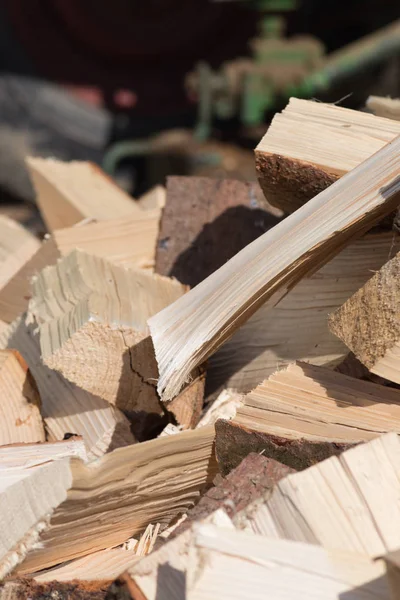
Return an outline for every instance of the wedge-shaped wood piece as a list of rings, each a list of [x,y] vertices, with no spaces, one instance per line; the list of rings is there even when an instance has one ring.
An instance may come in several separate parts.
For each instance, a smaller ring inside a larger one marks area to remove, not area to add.
[[[261,190],[256,183],[225,179],[223,180],[204,177],[167,177],[167,187],[166,204],[162,214],[156,257],[156,273],[176,277],[179,281],[193,287],[212,273],[243,248],[280,220],[275,215],[264,210],[265,203],[258,200]]]
[[[158,209],[151,209],[121,218],[104,221],[55,230],[53,234],[54,240],[60,255],[65,256],[74,249],[78,249],[106,259],[115,264],[132,268],[139,268],[154,269],[156,245],[159,227],[160,213]]]
[[[256,167],[260,184],[268,201],[274,205],[289,213],[294,211],[346,173],[353,169],[400,134],[400,123],[366,113],[329,104],[292,98],[282,113],[276,114],[267,132],[255,150]]]
[[[97,457],[114,448],[134,443],[135,439],[131,432],[129,420],[119,410],[100,398],[89,393],[67,381],[61,374],[46,367],[41,360],[38,331],[32,315],[24,316],[13,323],[4,331],[0,333],[0,347],[18,350],[26,362],[37,384],[42,404],[42,414],[45,420],[46,428],[50,441],[62,440],[66,433],[82,435],[88,451],[89,458]]]
[[[132,590],[132,597],[136,600],[166,600],[170,598],[185,598],[185,579],[189,557],[189,550],[193,534],[193,524],[191,527],[150,554],[128,569],[129,585]],[[219,509],[204,519],[203,522],[217,525],[219,530],[226,528],[233,529],[233,524],[223,509]]]
[[[68,457],[85,456],[83,443],[81,439],[53,444],[28,444],[11,446],[0,448],[0,517],[1,521],[0,542],[0,579],[23,560],[28,551],[37,544],[40,533],[46,528],[53,510],[66,499],[68,490],[72,482]]]
[[[33,255],[18,269],[4,286],[0,288],[0,319],[11,322],[26,310],[31,296],[31,279],[45,267],[56,263],[57,259],[68,254],[76,248],[106,259],[115,264],[127,267],[153,269],[155,261],[155,252],[159,226],[159,210],[154,210],[145,211],[119,219],[112,219],[106,222],[90,223],[53,231],[52,236],[44,241]]]
[[[0,446],[7,444],[37,442],[43,442],[45,438],[44,426],[40,411],[40,399],[36,384],[28,369],[27,364],[19,353],[8,350],[0,350],[0,388],[1,392],[0,407]]]
[[[188,509],[198,497],[202,488],[210,482],[217,472],[213,456],[214,428],[209,427],[194,431],[189,431],[118,449],[106,455],[97,461],[87,464],[75,459],[63,461],[68,477],[64,481],[65,496],[52,515],[49,525],[40,537],[40,546],[29,553],[15,573],[20,574],[37,571],[87,554],[118,545],[144,530],[149,523],[159,523],[164,527],[180,513]],[[37,500],[35,495],[26,497],[23,510],[29,512],[32,503],[36,504]],[[1,516],[8,521],[6,504]]]
[[[279,482],[272,492],[266,494],[264,500],[257,500],[234,518],[236,525],[270,537],[291,539],[321,545],[329,549],[336,549],[363,553],[375,558],[397,549],[400,520],[400,506],[398,501],[400,490],[399,465],[400,441],[396,433],[390,433],[350,449],[339,456],[332,457],[303,471],[290,475]]]
[[[243,405],[238,408],[235,418],[231,421],[220,421],[216,423],[217,432],[216,451],[221,470],[225,473],[231,470],[250,452],[261,452],[298,470],[303,469],[325,458],[338,453],[352,445],[373,439],[383,433],[394,431],[400,433],[400,390],[384,387],[368,381],[363,381],[323,368],[304,363],[296,363],[272,375],[244,398]]]
[[[165,187],[161,185],[157,185],[144,194],[137,200],[137,204],[139,205],[141,209],[147,210],[151,210],[158,209],[161,216],[161,211],[164,207],[166,202],[166,191]]]
[[[104,220],[127,217],[141,210],[136,204],[133,199],[114,183],[98,166],[88,162],[73,161],[68,163],[51,158],[46,159],[35,157],[28,157],[26,160],[36,193],[38,206],[45,221],[50,231],[61,228],[69,227],[84,219]]]
[[[353,237],[358,237],[398,204],[400,197],[400,136],[300,209],[253,242],[187,294],[148,321],[155,349],[160,374],[158,388],[164,400],[172,399],[187,380],[191,371],[213,353],[265,302],[275,294],[275,301],[280,298],[307,273],[318,268],[341,250]]]
[[[233,530],[221,529],[210,524],[201,524],[195,528],[189,552],[189,558],[186,576],[186,599],[191,600],[202,600],[206,598],[217,598],[221,600],[238,600],[244,598],[255,600],[261,600],[267,596],[279,600],[296,600],[300,597],[340,600],[345,597],[360,600],[364,597],[389,600],[389,592],[383,561],[372,561],[368,556],[337,551],[329,552],[317,546],[292,541],[271,539]]]
[[[146,321],[151,316],[184,294],[185,287],[174,280],[149,273],[143,270],[129,270],[114,265],[103,259],[75,250],[54,266],[45,268],[33,283],[34,294],[30,306],[39,324],[42,359],[47,366],[58,371],[69,380],[88,391],[123,409],[150,412],[161,413],[156,387],[157,367]]]
[[[18,223],[10,218],[0,215],[0,288],[2,288],[14,275],[25,262],[36,252],[40,245],[39,240]]]
[[[35,253],[16,271],[11,279],[0,290],[0,318],[9,324],[23,314],[27,310],[31,294],[31,279],[41,271],[45,267],[55,263],[60,256],[60,253],[53,239],[45,239]]]
[[[281,300],[271,307],[267,302],[209,360],[207,381],[208,389],[214,391],[223,386],[243,392],[249,392],[276,370],[289,364],[296,359],[333,368],[341,361],[347,352],[347,347],[329,330],[327,315],[340,306],[370,278],[372,273],[379,269],[384,263],[400,249],[400,237],[387,232],[367,233],[363,238],[352,243],[318,271],[304,278]]]
[[[400,253],[393,258],[389,261],[358,291],[340,308],[329,319],[330,328],[348,347],[363,364],[373,373],[400,384],[400,320],[399,316],[400,304]]]
[[[400,122],[400,99],[396,98],[385,97],[377,96],[369,96],[366,103],[367,108],[371,110],[377,116],[395,120]]]

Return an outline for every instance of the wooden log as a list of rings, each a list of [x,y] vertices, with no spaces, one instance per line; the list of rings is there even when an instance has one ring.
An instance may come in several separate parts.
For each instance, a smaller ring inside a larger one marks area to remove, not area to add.
[[[0,600],[21,600],[25,599],[36,600],[54,600],[55,597],[58,600],[107,600],[110,596],[110,592],[114,591],[112,586],[109,581],[83,582],[84,581],[61,582],[55,581],[43,583],[38,583],[31,579],[27,578],[22,578],[15,581],[5,582],[2,586],[0,583]]]
[[[281,479],[294,471],[289,467],[270,458],[256,453],[250,453],[242,462],[214,487],[210,488],[200,499],[198,503],[189,511],[186,518],[171,534],[170,539],[180,535],[195,523],[201,521],[222,507],[231,519],[253,501],[261,496]]]
[[[369,96],[366,102],[366,106],[371,112],[377,116],[400,121],[400,99],[396,98],[385,97],[377,96]]]
[[[80,434],[85,442],[90,458],[101,456],[106,452],[118,447],[135,443],[135,438],[131,432],[130,423],[121,411],[100,398],[89,393],[67,381],[61,374],[46,367],[41,360],[37,326],[32,315],[25,315],[0,333],[0,346],[4,348],[17,349],[25,360],[37,384],[42,404],[42,411],[49,439],[53,441],[63,439],[66,433]]]
[[[398,473],[400,442],[399,436],[394,433],[388,433],[367,443],[361,444],[337,456],[332,457],[298,473],[292,474],[283,479],[261,500],[257,500],[234,518],[235,525],[260,535],[321,545],[327,549],[363,553],[374,559],[398,548],[398,529],[400,521],[400,510],[398,499],[400,484]]]
[[[104,549],[116,546],[141,532],[151,523],[160,523],[163,528],[181,512],[187,510],[199,496],[200,490],[210,483],[216,472],[216,467],[213,455],[214,428],[210,427],[158,438],[151,441],[125,447],[111,452],[92,464],[86,464],[76,459],[61,459],[49,465],[57,468],[61,500],[49,491],[50,482],[44,486],[55,505],[49,524],[40,536],[40,545],[28,553],[25,559],[14,572],[18,575],[33,572]],[[42,506],[35,490],[30,494],[29,489],[23,503],[23,512],[34,516]],[[12,540],[15,523],[7,517],[12,509],[5,504],[2,514],[4,522],[0,536]],[[47,468],[38,466],[38,470]],[[47,480],[44,471],[42,477]]]
[[[130,270],[115,266],[103,259],[75,250],[58,262],[55,266],[44,269],[33,283],[33,296],[30,307],[39,324],[42,359],[47,366],[60,372],[63,376],[83,389],[125,410],[162,414],[156,389],[157,377],[157,366],[146,322],[149,317],[169,304],[185,293],[185,287],[176,281],[140,270]]]
[[[176,277],[179,281],[193,287],[220,267],[240,250],[278,222],[278,218],[264,210],[264,205],[257,200],[258,184],[226,179],[222,180],[203,177],[167,177],[166,204],[162,214],[156,254],[156,273]]]
[[[291,98],[287,107],[280,113],[276,114],[267,132],[255,150],[256,168],[260,184],[268,201],[288,213],[293,212],[329,186],[346,173],[360,164],[400,134],[400,123],[362,112],[324,103]]]
[[[223,387],[228,387],[243,393],[249,392],[277,369],[288,365],[295,359],[333,368],[342,360],[347,352],[345,345],[329,330],[327,315],[340,306],[353,294],[365,284],[373,272],[379,269],[389,257],[400,250],[400,236],[394,236],[392,232],[371,232],[351,244],[315,273],[306,276],[277,303],[272,306],[266,303],[210,358],[208,368],[207,387],[210,393]]]
[[[129,195],[120,188],[97,166],[92,163],[75,161],[67,163],[51,158],[46,159],[35,157],[28,157],[26,161],[36,193],[38,206],[49,230],[69,227],[85,219],[104,220],[127,217],[141,210]]]
[[[40,245],[40,241],[17,222],[5,216],[0,215],[0,288],[2,288],[14,275],[25,262],[36,252]]]
[[[400,383],[400,363],[398,345],[400,338],[400,321],[398,317],[398,312],[400,308],[399,282],[400,268],[400,253],[389,261],[358,291],[340,308],[329,319],[330,328],[350,349],[354,354],[372,373],[394,382]]]
[[[78,458],[85,462],[89,461],[83,438],[75,435],[67,439],[55,442],[13,444],[0,447],[0,472],[8,474],[12,469],[28,469],[46,464],[52,461],[73,457]]]
[[[155,249],[159,226],[159,210],[149,210],[120,219],[114,219],[104,222],[92,223],[56,230],[51,237],[46,239],[32,256],[19,269],[0,290],[0,318],[10,323],[26,310],[31,296],[31,279],[45,267],[56,263],[57,259],[68,254],[75,249],[79,249],[108,260],[117,265],[132,268],[143,268],[153,270],[155,261]]]
[[[170,400],[179,392],[192,370],[218,349],[259,307],[275,294],[280,298],[305,275],[327,262],[353,239],[358,237],[395,208],[400,198],[400,183],[398,179],[400,138],[397,138],[297,211],[249,245],[190,292],[153,317],[148,321],[155,349],[160,375],[157,389],[164,400]]]
[[[238,600],[244,597],[256,599],[263,598],[266,590],[270,598],[284,598],[288,600],[295,600],[301,597],[317,597],[333,600],[339,600],[344,597],[361,598],[364,594],[372,599],[384,598],[389,600],[389,593],[383,561],[373,561],[368,556],[340,551],[329,551],[314,545],[253,535],[248,533],[221,528],[208,524],[202,524],[194,531],[190,548],[186,576],[186,600],[201,600],[208,597],[223,600]],[[170,570],[169,574],[171,579],[176,575]]]
[[[338,453],[359,442],[370,440],[385,432],[396,431],[400,433],[400,391],[378,385],[368,381],[362,381],[319,367],[303,363],[296,363],[272,375],[244,398],[242,406],[238,408],[235,418],[231,421],[216,421],[216,452],[221,472],[225,474],[238,465],[249,452],[260,452],[295,469],[300,470]]]
[[[44,426],[40,411],[40,399],[36,384],[28,369],[27,364],[19,353],[8,350],[0,350],[0,392],[1,396],[0,407],[0,446],[15,443],[44,442],[45,438]]]

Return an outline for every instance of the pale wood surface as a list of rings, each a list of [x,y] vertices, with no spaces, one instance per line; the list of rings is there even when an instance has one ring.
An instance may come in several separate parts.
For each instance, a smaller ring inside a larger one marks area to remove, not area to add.
[[[40,537],[41,545],[30,553],[15,573],[22,574],[35,571],[97,551],[118,545],[144,530],[149,523],[159,523],[164,527],[175,517],[193,504],[202,488],[213,479],[216,472],[213,456],[214,427],[206,427],[199,430],[185,432],[118,449],[89,464],[85,464],[75,459],[69,462],[71,480],[67,497],[53,513],[49,526]],[[27,500],[26,508],[32,500]]]
[[[50,231],[71,226],[80,221],[89,218],[99,220],[104,220],[127,217],[141,210],[130,196],[120,188],[97,166],[91,163],[75,161],[67,163],[51,158],[46,159],[35,157],[30,157],[26,160],[37,195],[37,202],[43,217]]]
[[[25,262],[36,252],[40,245],[39,240],[27,230],[15,221],[5,216],[0,215],[0,290],[8,282]]]
[[[45,420],[46,428],[50,441],[62,440],[66,432],[82,435],[91,458],[102,455],[113,448],[134,443],[135,439],[131,432],[129,422],[123,414],[115,407],[110,406],[107,402],[81,389],[69,382],[60,374],[46,367],[41,360],[37,326],[31,315],[24,315],[0,334],[0,347],[18,350],[26,362],[37,384],[42,404],[42,414]]]
[[[43,442],[45,438],[44,426],[40,411],[40,398],[34,381],[23,358],[16,352],[8,350],[0,350],[0,446],[7,444],[37,442]]]
[[[279,301],[271,306],[267,302],[210,358],[207,379],[209,389],[217,389],[221,386],[232,388],[240,392],[248,392],[276,370],[289,364],[295,359],[334,368],[347,353],[347,346],[329,330],[327,316],[366,283],[373,273],[400,250],[400,237],[392,232],[367,233],[363,238],[352,243],[318,271],[304,278]]]
[[[157,209],[161,215],[161,210],[164,208],[166,200],[166,191],[165,187],[161,185],[157,185],[144,194],[137,200],[137,204],[144,210],[152,210]]]
[[[70,457],[77,457],[87,462],[88,458],[84,442],[82,437],[74,436],[69,439],[55,442],[14,444],[0,447],[0,471],[4,472],[19,469],[29,469],[52,461]]]
[[[121,408],[132,410],[161,413],[156,389],[157,367],[146,321],[151,316],[184,294],[186,288],[177,281],[141,270],[125,269],[98,257],[75,250],[58,262],[55,266],[44,269],[33,283],[33,296],[30,307],[39,324],[42,359],[47,366],[58,371],[69,380],[86,390]]]
[[[400,137],[374,155],[244,249],[222,267],[177,301],[153,317],[148,321],[155,349],[160,374],[158,388],[161,397],[165,400],[173,398],[187,380],[191,371],[213,353],[274,293],[280,298],[305,275],[328,261],[354,238],[359,236],[396,207],[400,196],[400,183],[398,179],[400,164]]]
[[[400,322],[399,318],[400,302],[399,288],[400,284],[400,253],[393,258],[389,261],[360,289],[332,315],[329,320],[330,328],[348,347],[355,355],[372,373],[400,384]]]
[[[400,121],[400,99],[396,98],[385,97],[377,96],[369,96],[366,102],[367,108],[371,110],[375,115],[395,120]]]

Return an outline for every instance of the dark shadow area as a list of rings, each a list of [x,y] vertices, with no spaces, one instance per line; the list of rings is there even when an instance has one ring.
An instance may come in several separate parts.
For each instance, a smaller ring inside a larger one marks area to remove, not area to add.
[[[245,206],[236,206],[228,209],[211,223],[206,223],[201,232],[186,250],[179,255],[169,273],[170,276],[175,277],[182,283],[194,287],[203,280],[223,265],[246,246],[278,223],[280,219],[261,209],[251,209]]]
[[[186,574],[182,571],[177,570],[167,563],[159,565],[156,578],[157,580],[157,586],[155,600],[185,600],[186,596]]]

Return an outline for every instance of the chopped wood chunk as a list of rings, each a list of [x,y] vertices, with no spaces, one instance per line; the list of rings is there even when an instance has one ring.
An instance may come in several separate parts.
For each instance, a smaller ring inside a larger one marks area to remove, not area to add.
[[[200,430],[185,432],[118,449],[91,464],[86,464],[76,459],[63,459],[50,463],[49,467],[60,470],[55,483],[42,472],[47,466],[33,468],[43,480],[43,492],[49,496],[49,501],[53,502],[55,508],[40,537],[40,545],[28,553],[24,561],[15,571],[18,575],[36,571],[104,549],[118,545],[144,530],[149,523],[159,523],[164,527],[180,513],[188,509],[199,495],[200,490],[212,480],[216,472],[213,454],[214,428],[208,427]],[[41,510],[41,503],[35,488],[26,488],[26,494],[15,509],[33,517]],[[5,498],[1,513],[4,521],[0,535],[0,539],[11,539],[9,529],[13,531],[16,524],[9,517],[11,508]],[[13,469],[8,477],[26,477],[32,470]],[[60,495],[50,491],[53,485],[59,484]]]
[[[79,436],[72,436],[68,439],[55,442],[14,444],[0,447],[0,471],[3,472],[18,468],[19,469],[27,469],[45,464],[52,461],[68,457],[76,457],[81,459],[85,462],[89,461],[83,439]]]
[[[233,519],[237,527],[245,528],[257,534],[275,538],[290,539],[320,545],[328,549],[362,553],[374,558],[379,557],[398,548],[398,532],[400,524],[400,506],[398,500],[400,492],[399,464],[400,442],[399,436],[394,433],[389,433],[367,443],[357,445],[338,456],[332,457],[298,473],[292,474],[283,479],[261,500],[256,500]]]
[[[148,320],[153,341],[159,369],[158,391],[163,400],[171,400],[180,390],[195,367],[201,364],[212,354],[264,303],[275,294],[275,301],[283,297],[289,289],[310,271],[315,270],[335,255],[354,238],[359,236],[396,207],[400,199],[400,184],[398,176],[400,165],[400,137],[361,164],[272,229],[250,244],[222,267],[181,298]]]
[[[215,271],[240,250],[278,222],[278,217],[263,210],[264,205],[257,200],[258,184],[226,179],[222,180],[203,177],[167,177],[167,187],[166,204],[162,215],[156,255],[156,273],[176,277],[179,281],[193,287]]]
[[[71,226],[85,219],[104,220],[127,217],[141,210],[130,196],[117,186],[98,166],[88,162],[75,161],[67,163],[51,158],[30,157],[26,160],[37,196],[37,202],[42,215],[50,231]]]
[[[157,185],[144,194],[137,200],[137,204],[139,205],[141,209],[147,210],[151,210],[158,209],[159,213],[164,207],[166,202],[166,191],[165,187],[161,185]]]
[[[400,359],[399,355],[400,333],[400,321],[399,317],[400,303],[400,253],[389,261],[360,289],[332,315],[329,320],[330,328],[348,347],[354,354],[372,373],[396,383],[400,383]]]
[[[400,134],[400,123],[363,112],[314,101],[291,98],[287,107],[280,113],[276,114],[267,132],[255,150],[256,168],[260,184],[268,201],[288,213],[294,212],[301,206],[381,149]]]
[[[23,358],[19,353],[8,350],[0,350],[0,446],[16,443],[43,442],[45,438],[44,426],[40,411],[40,399],[36,384]]]
[[[14,581],[7,582],[0,586],[0,600],[85,600],[107,600],[114,597],[110,595],[110,590],[114,591],[114,585],[110,585],[110,581],[90,582],[81,581],[63,582],[55,581],[43,583],[38,583],[29,578],[21,578]],[[122,597],[122,595],[115,600],[127,600],[129,596]]]
[[[377,96],[369,96],[366,102],[366,107],[373,112],[377,116],[395,120],[400,122],[400,99],[396,98],[385,97]]]
[[[215,424],[218,419],[226,419],[228,420],[234,417],[239,406],[242,404],[243,396],[229,389],[227,390],[223,390],[208,408],[206,412],[196,427],[201,427],[206,425]]]
[[[278,369],[288,365],[295,359],[333,368],[342,360],[347,352],[347,348],[329,329],[327,317],[330,312],[341,305],[354,293],[367,282],[373,272],[377,270],[393,255],[400,250],[400,236],[393,236],[392,232],[366,233],[363,238],[352,243],[318,271],[304,278],[279,301],[271,307],[268,303],[264,304],[209,360],[207,383],[209,393],[223,386],[247,393]]]
[[[400,432],[400,391],[350,377],[319,367],[303,363],[296,363],[272,375],[244,398],[232,422],[220,421],[216,423],[217,436],[216,451],[222,473],[230,472],[249,452],[261,452],[297,470],[303,469],[360,442],[370,440],[384,433],[392,431]]]
[[[36,252],[40,245],[39,240],[27,230],[15,221],[5,216],[0,215],[0,290],[8,282],[25,262]]]
[[[156,389],[158,372],[151,340],[146,322],[149,317],[175,300],[185,292],[185,287],[176,281],[140,270],[129,270],[114,265],[103,259],[75,250],[54,266],[45,268],[33,283],[33,296],[30,307],[39,324],[42,359],[47,366],[58,371],[71,382],[115,405],[126,410],[162,413]]]
[[[222,600],[240,600],[244,598],[261,599],[266,597],[284,599],[295,600],[301,597],[310,597],[339,600],[345,597],[360,598],[364,595],[369,598],[390,600],[383,561],[372,561],[368,556],[337,551],[329,552],[317,546],[292,541],[271,539],[233,530],[222,529],[210,524],[200,524],[195,529],[189,551],[189,558],[186,575],[186,600],[202,600],[206,598],[214,598]],[[363,589],[359,597],[356,589]]]
[[[50,441],[62,440],[67,433],[79,434],[83,437],[90,458],[101,456],[106,452],[114,448],[134,443],[135,439],[131,432],[129,420],[119,410],[100,398],[89,393],[67,381],[61,374],[46,367],[41,360],[37,327],[31,315],[25,316],[17,320],[4,331],[0,333],[0,346],[4,348],[17,349],[25,360],[37,384],[42,404],[42,414],[45,420],[46,428]]]

